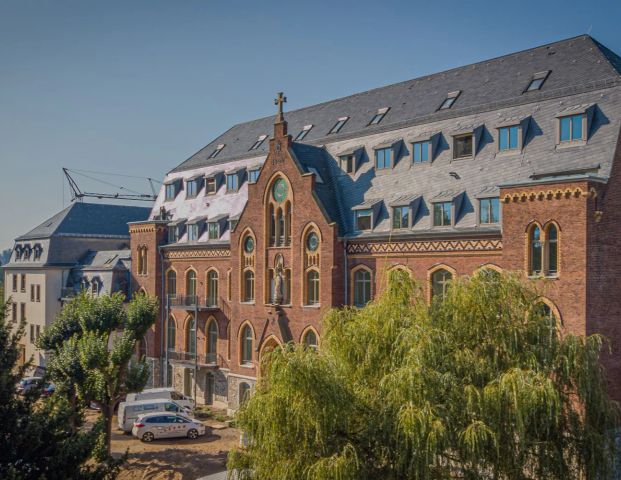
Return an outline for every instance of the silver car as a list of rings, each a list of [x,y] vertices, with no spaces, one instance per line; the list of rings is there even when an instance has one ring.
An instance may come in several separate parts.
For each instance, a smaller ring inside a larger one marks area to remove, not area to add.
[[[195,439],[200,435],[206,434],[206,426],[196,420],[191,419],[184,415],[176,413],[160,413],[162,412],[143,415],[137,418],[132,429],[132,434],[144,442],[149,442],[161,438],[186,437],[191,439]]]

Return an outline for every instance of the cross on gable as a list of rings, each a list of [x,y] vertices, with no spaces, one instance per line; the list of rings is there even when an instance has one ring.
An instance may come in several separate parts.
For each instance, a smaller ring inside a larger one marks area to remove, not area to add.
[[[279,122],[283,122],[284,120],[283,109],[283,104],[287,102],[287,98],[284,96],[283,92],[279,92],[277,93],[277,97],[274,101],[274,104],[278,106],[278,113],[276,121]]]

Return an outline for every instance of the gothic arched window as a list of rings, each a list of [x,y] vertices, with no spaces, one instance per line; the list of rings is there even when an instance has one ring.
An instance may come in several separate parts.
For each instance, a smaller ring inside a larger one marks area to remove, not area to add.
[[[434,271],[431,276],[431,290],[432,298],[436,297],[443,298],[446,294],[453,278],[452,273],[446,269],[442,268]]]
[[[306,305],[315,305],[319,304],[319,289],[320,285],[319,272],[316,270],[309,270],[306,275]]]
[[[207,306],[218,306],[218,272],[215,270],[210,270],[207,275]]]
[[[196,324],[194,316],[190,316],[187,321],[186,334],[186,352],[191,355],[196,355]]]
[[[546,229],[546,241],[547,275],[555,276],[558,272],[558,230],[555,224],[550,224]]]
[[[312,350],[317,350],[318,348],[318,341],[317,336],[314,330],[310,329],[305,333],[305,334],[303,338],[303,343],[308,347],[314,349]]]
[[[244,272],[243,287],[243,302],[253,302],[255,297],[254,296],[254,287],[255,281],[254,272],[251,270],[247,270]]]
[[[215,363],[216,359],[217,351],[218,329],[216,320],[212,318],[209,322],[207,332],[207,363]]]
[[[189,270],[186,275],[186,295],[190,297],[195,297],[197,289],[197,283],[196,272],[193,270]]]
[[[166,283],[166,293],[168,299],[174,299],[176,296],[177,278],[175,270],[170,270],[167,272]]]
[[[240,338],[241,348],[241,364],[246,364],[244,365],[252,364],[253,358],[253,334],[252,329],[249,325],[245,325],[242,330]]]
[[[533,225],[529,232],[529,275],[538,275],[542,273],[543,259],[543,252],[541,234],[541,228],[537,225]]]
[[[167,332],[167,349],[174,351],[176,347],[176,325],[174,317],[170,316],[168,319]]]
[[[364,307],[371,299],[371,271],[363,267],[355,270],[353,277],[353,304],[358,307]]]

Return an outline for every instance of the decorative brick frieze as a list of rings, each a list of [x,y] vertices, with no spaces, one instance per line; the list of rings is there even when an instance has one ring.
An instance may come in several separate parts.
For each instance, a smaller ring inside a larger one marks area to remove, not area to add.
[[[347,245],[347,253],[351,255],[362,254],[412,254],[425,253],[452,252],[456,253],[467,252],[498,252],[502,250],[502,239],[469,239],[467,240],[416,241],[385,242],[351,243]]]
[[[180,250],[167,250],[163,252],[163,256],[166,260],[189,259],[214,258],[230,257],[231,253],[230,249],[223,248],[219,249],[202,249]]]

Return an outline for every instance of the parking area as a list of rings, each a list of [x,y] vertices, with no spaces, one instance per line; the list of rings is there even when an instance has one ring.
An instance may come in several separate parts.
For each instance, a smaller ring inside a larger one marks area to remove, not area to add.
[[[184,438],[155,440],[150,443],[144,443],[131,435],[127,435],[116,429],[116,417],[113,424],[112,447],[113,455],[121,455],[129,449],[129,459],[118,478],[122,480],[195,480],[201,477],[225,470],[227,454],[233,448],[239,444],[239,430],[225,426],[221,423],[209,419],[202,422],[208,426],[206,434],[194,440]],[[87,411],[87,419],[95,420],[97,412]]]

